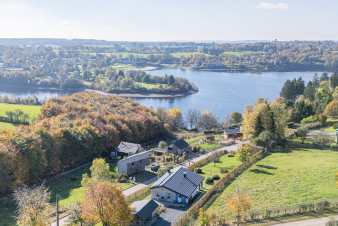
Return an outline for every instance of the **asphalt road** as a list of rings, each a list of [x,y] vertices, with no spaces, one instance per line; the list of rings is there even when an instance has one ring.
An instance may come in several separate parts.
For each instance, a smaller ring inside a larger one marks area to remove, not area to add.
[[[308,220],[299,221],[286,223],[272,225],[275,226],[326,226],[327,223],[332,219],[334,219],[338,221],[338,216],[334,216],[336,217],[327,217],[314,219]]]

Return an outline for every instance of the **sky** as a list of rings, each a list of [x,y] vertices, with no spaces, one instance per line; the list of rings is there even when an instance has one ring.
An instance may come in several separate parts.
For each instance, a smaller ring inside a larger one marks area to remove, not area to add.
[[[338,0],[332,0],[0,0],[0,38],[81,38],[100,39],[116,41],[228,41],[253,40],[338,40]]]

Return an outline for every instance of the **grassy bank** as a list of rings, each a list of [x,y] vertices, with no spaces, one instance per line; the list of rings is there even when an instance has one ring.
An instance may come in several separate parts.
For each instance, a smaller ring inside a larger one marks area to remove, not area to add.
[[[290,153],[275,153],[258,162],[239,177],[228,187],[223,192],[209,207],[208,212],[220,215],[228,215],[227,211],[226,200],[234,193],[237,188],[251,196],[253,210],[263,211],[267,208],[280,208],[294,205],[302,203],[316,201],[322,199],[338,199],[338,193],[335,180],[336,173],[338,170],[338,153],[335,152],[311,149],[299,149],[294,150]]]

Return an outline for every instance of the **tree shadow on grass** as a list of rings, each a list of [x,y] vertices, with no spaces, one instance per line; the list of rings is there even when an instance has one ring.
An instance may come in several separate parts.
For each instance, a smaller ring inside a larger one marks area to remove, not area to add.
[[[257,164],[256,166],[267,169],[272,169],[276,170],[278,168],[270,165]]]
[[[255,168],[257,169],[251,169],[250,171],[257,174],[263,174],[270,175],[274,175],[274,174],[265,170],[259,169]]]

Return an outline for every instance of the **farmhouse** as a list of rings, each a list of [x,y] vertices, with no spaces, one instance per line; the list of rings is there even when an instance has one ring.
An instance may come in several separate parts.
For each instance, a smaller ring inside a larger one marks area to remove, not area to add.
[[[146,200],[136,201],[131,204],[132,209],[133,209],[134,220],[133,225],[138,226],[152,225],[156,220],[158,216],[159,208],[159,204],[155,201],[151,199],[150,200]]]
[[[240,127],[238,126],[231,126],[233,127],[229,127],[224,130],[224,139],[237,138],[241,138],[242,134],[240,130]]]
[[[115,159],[119,157],[129,156],[133,155],[137,153],[143,152],[144,150],[140,144],[131,143],[127,142],[121,142],[118,147],[111,152],[111,158]]]
[[[168,152],[174,154],[178,155],[182,155],[187,152],[191,151],[189,144],[186,141],[182,139],[180,139],[173,141],[168,147]]]
[[[125,175],[129,176],[139,172],[145,171],[145,167],[150,163],[151,151],[147,151],[139,153],[138,153],[120,160],[117,163],[118,174]]]
[[[203,178],[199,175],[191,171],[184,167],[181,166],[167,172],[154,183],[151,187],[151,194],[153,199],[162,202],[171,204],[188,205],[194,199],[201,189]]]

